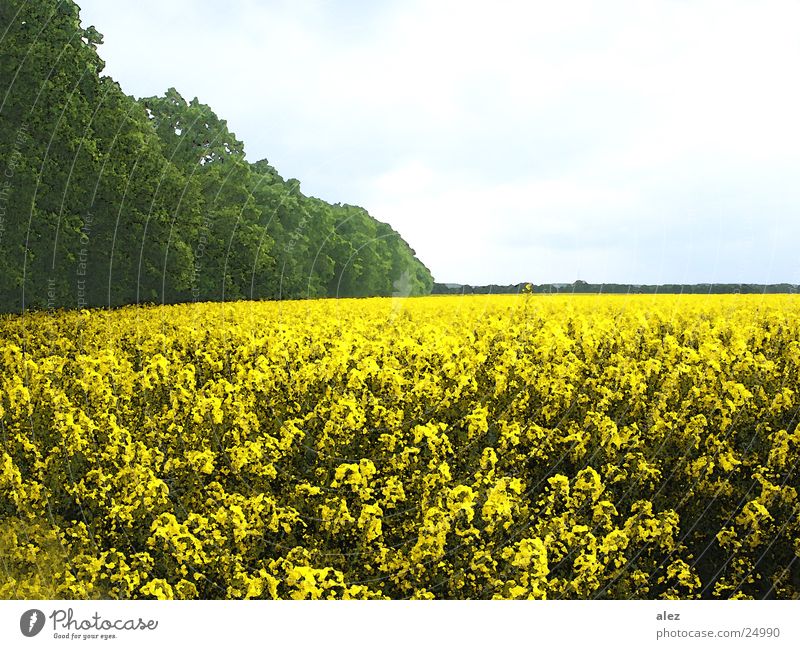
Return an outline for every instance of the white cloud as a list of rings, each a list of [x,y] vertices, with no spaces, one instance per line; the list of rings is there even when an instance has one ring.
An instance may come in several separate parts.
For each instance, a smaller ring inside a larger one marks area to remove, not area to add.
[[[358,203],[397,228],[441,281],[486,282],[573,280],[578,271],[587,280],[644,282],[800,280],[788,243],[799,235],[800,195],[796,181],[800,143],[800,86],[793,82],[800,59],[800,4],[788,0],[759,2],[706,0],[519,2],[266,2],[158,1],[131,3],[83,0],[83,18],[104,33],[107,70],[127,91],[140,96],[161,93],[170,85],[211,105],[245,143],[251,160],[267,156],[285,176],[302,179],[304,191],[335,201]]]

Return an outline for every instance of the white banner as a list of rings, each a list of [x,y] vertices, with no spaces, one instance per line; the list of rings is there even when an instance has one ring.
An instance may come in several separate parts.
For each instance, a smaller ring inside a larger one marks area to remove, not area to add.
[[[541,647],[588,642],[591,646],[637,647],[648,646],[731,646],[798,647],[799,601],[746,602],[580,601],[529,602],[517,601],[400,601],[386,602],[302,601],[208,601],[188,602],[166,601],[0,601],[0,647],[90,646],[131,647],[216,647],[257,646],[373,648],[377,646],[461,647]]]

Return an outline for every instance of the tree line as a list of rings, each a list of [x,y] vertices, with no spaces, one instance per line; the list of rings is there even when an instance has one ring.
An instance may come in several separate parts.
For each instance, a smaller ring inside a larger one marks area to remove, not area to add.
[[[546,294],[568,293],[585,294],[660,294],[786,294],[797,293],[800,289],[799,285],[786,283],[768,284],[717,283],[679,284],[650,284],[590,283],[580,280],[569,283],[534,284],[525,282],[506,285],[493,284],[473,286],[468,284],[434,283],[431,294],[457,295],[462,294],[510,294],[523,293]]]
[[[173,87],[160,96],[137,99],[125,94],[117,82],[103,73],[104,63],[96,51],[103,38],[94,27],[82,27],[78,7],[72,0],[4,0],[0,5],[0,311],[17,311],[30,308],[68,308],[193,301],[384,295],[429,293],[433,285],[431,274],[397,232],[355,205],[331,204],[301,193],[299,180],[283,178],[267,160],[247,161],[244,146],[210,107],[195,99],[188,101]]]

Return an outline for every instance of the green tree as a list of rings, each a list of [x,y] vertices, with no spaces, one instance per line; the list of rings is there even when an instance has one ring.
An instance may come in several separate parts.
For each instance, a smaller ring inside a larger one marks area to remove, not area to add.
[[[430,273],[396,232],[358,207],[328,203],[302,194],[299,181],[284,178],[265,160],[249,164],[242,144],[210,107],[195,99],[187,102],[173,87],[161,96],[136,100],[125,94],[114,80],[102,74],[104,65],[96,51],[103,38],[94,27],[81,27],[78,6],[71,0],[2,0],[0,8],[0,164],[0,309],[99,306],[144,302],[389,295],[399,277],[408,276],[413,292],[428,293],[433,285]]]

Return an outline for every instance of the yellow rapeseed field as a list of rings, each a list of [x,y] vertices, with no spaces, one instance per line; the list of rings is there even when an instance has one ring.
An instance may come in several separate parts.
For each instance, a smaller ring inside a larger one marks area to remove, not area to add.
[[[30,314],[0,317],[0,598],[800,598],[800,525],[798,518],[800,299],[793,296],[539,296],[521,295],[209,304]]]

